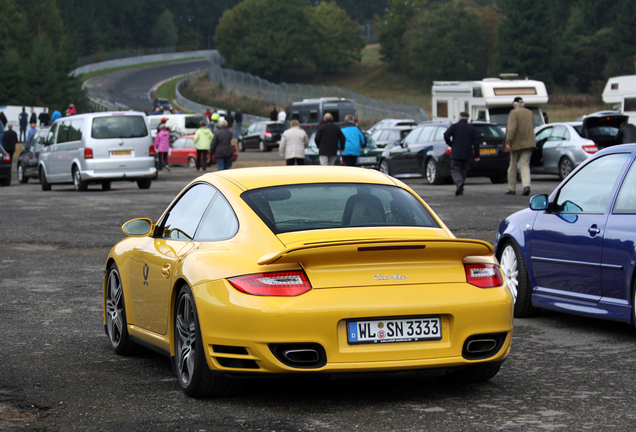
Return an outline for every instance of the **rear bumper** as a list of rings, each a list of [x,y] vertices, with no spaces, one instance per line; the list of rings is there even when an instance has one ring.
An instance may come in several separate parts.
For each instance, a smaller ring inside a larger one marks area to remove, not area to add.
[[[150,178],[154,178],[157,172],[156,168],[152,167],[145,170],[121,172],[96,172],[93,170],[87,170],[81,171],[81,176],[83,181],[95,181],[93,182],[108,181],[127,180],[131,181]]]

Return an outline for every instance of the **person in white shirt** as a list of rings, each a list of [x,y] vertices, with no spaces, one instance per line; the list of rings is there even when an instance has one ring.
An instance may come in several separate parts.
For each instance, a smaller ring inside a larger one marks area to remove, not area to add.
[[[290,128],[285,131],[282,135],[279,148],[279,154],[286,158],[286,165],[304,165],[305,155],[305,149],[308,145],[309,139],[304,129],[300,128],[298,120],[292,120],[290,123]]]
[[[285,110],[281,108],[279,112],[278,111],[277,121],[282,122],[284,122],[286,119],[286,114]]]

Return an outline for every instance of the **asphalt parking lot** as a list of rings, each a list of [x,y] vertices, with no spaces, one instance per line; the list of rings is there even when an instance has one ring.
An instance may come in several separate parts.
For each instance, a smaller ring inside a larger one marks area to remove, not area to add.
[[[231,398],[198,400],[187,398],[181,391],[168,359],[147,350],[128,358],[113,354],[103,330],[101,297],[104,260],[111,246],[123,237],[120,228],[125,221],[140,216],[156,220],[173,198],[198,173],[188,168],[176,168],[162,174],[149,190],[140,190],[135,183],[113,183],[111,192],[92,185],[87,192],[74,192],[72,185],[54,186],[51,192],[42,192],[37,181],[0,188],[2,235],[0,242],[0,402],[0,430],[72,431],[77,430],[116,431],[438,431],[491,431],[632,430],[636,417],[633,406],[636,395],[636,331],[627,325],[551,313],[528,319],[516,319],[511,355],[493,380],[484,384],[451,385],[429,377],[378,377],[351,380],[287,379],[252,381],[243,395]],[[503,195],[507,185],[494,185],[486,178],[470,178],[463,196],[454,196],[454,185],[427,186],[422,178],[404,181],[427,201],[457,236],[493,241],[498,223],[507,215],[527,205],[528,197]],[[275,153],[242,152],[236,165],[283,164]],[[559,182],[550,176],[534,176],[532,193],[550,192]]]

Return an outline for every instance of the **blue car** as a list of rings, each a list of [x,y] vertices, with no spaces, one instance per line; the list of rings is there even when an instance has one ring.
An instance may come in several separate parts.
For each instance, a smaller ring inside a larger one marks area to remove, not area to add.
[[[543,309],[635,324],[636,284],[635,278],[636,248],[636,143],[611,147],[597,153],[582,164],[559,185],[549,196],[545,194],[532,196],[528,208],[515,213],[503,220],[498,229],[495,246],[502,270],[515,299],[514,317],[529,317]]]

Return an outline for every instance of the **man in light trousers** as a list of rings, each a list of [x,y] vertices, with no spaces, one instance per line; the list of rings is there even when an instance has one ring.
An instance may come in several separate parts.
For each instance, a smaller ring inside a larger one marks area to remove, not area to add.
[[[506,137],[504,143],[505,151],[510,153],[510,162],[508,170],[508,189],[505,193],[512,196],[516,193],[517,171],[517,164],[519,164],[523,189],[522,195],[526,196],[530,194],[531,188],[530,159],[532,151],[536,148],[534,129],[534,117],[532,112],[525,107],[522,97],[515,97],[513,104],[514,108],[510,113],[506,130]]]

